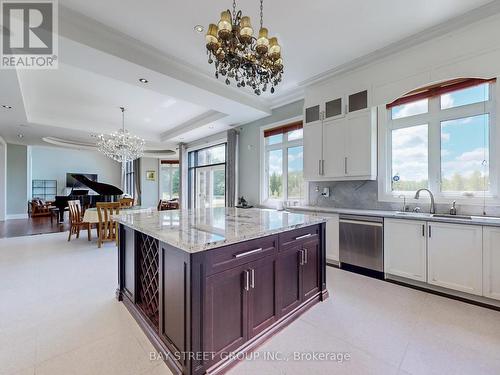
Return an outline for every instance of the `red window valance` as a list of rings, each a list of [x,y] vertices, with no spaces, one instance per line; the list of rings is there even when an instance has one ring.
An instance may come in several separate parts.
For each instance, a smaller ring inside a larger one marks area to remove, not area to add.
[[[391,103],[387,104],[387,109],[397,106],[437,96],[471,87],[480,85],[482,84],[496,82],[496,78],[489,79],[469,78],[457,79],[429,86],[412,91],[402,97],[395,100]]]
[[[298,121],[293,123],[270,129],[264,131],[264,137],[268,137],[280,134],[284,134],[291,131],[303,129],[303,125],[302,121]]]
[[[179,164],[179,160],[161,160],[161,164]]]

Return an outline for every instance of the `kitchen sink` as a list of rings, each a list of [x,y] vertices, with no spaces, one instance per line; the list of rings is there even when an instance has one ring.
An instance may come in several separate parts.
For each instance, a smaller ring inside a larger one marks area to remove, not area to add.
[[[397,210],[396,215],[400,216],[417,217],[432,217],[433,215],[429,213],[415,212],[406,212],[398,211]]]
[[[472,218],[471,216],[465,215],[459,215],[441,214],[433,214],[432,217],[439,218],[456,219],[467,220],[471,220]]]

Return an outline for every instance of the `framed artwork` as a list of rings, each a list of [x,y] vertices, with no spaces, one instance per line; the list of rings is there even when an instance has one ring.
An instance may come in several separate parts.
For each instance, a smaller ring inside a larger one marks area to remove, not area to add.
[[[152,170],[148,170],[147,172],[146,170],[146,179],[151,181],[155,181],[156,179],[156,171]]]

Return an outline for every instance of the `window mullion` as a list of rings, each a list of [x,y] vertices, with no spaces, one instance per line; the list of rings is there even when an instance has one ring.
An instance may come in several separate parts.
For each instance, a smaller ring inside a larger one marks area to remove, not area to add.
[[[287,143],[285,143],[282,152],[282,162],[283,174],[282,172],[283,178],[283,187],[282,185],[283,191],[283,199],[284,201],[288,200],[288,148]]]
[[[429,128],[428,132],[429,138],[428,162],[429,184],[429,189],[436,194],[440,194],[441,188],[440,184],[441,178],[441,145],[440,112],[440,97],[434,97],[429,100],[429,111],[431,115],[429,119]]]

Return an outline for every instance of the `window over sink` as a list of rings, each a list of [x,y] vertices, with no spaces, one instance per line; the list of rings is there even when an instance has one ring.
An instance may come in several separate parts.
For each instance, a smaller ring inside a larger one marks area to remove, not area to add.
[[[496,199],[498,190],[497,185],[498,176],[496,163],[489,163],[495,160],[496,145],[495,124],[496,103],[495,98],[496,79],[457,79],[413,91],[387,105],[387,120],[384,143],[382,149],[386,166],[384,175],[381,181],[382,199],[392,200],[402,194],[412,196],[417,189],[426,188],[432,190],[438,200],[463,199],[474,203],[474,200]]]

